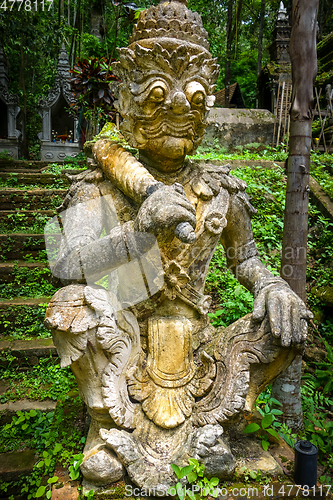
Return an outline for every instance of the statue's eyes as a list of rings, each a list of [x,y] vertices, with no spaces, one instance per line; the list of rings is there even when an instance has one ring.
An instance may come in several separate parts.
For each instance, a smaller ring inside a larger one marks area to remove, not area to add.
[[[199,106],[203,104],[204,104],[205,100],[205,95],[203,92],[199,91],[196,91],[192,97],[192,103],[195,105]]]
[[[149,95],[149,99],[154,102],[158,103],[163,101],[165,97],[165,90],[163,87],[159,86],[157,86],[152,89]]]
[[[188,83],[185,89],[186,96],[191,105],[199,107],[204,107],[206,102],[206,93],[205,89],[201,83],[195,81],[191,81],[193,82]]]

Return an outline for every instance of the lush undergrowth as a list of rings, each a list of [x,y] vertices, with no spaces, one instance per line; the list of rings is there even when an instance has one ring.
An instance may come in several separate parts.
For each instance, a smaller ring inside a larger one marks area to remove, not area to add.
[[[0,327],[3,337],[12,340],[32,339],[37,337],[42,338],[47,338],[51,336],[50,331],[43,326],[47,304],[46,304],[41,304],[37,307],[23,306],[22,305],[18,306],[13,305],[2,312],[0,319]]]
[[[61,369],[59,363],[55,363],[52,358],[43,358],[35,365],[27,370],[21,371],[17,367],[18,359],[10,354],[1,354],[1,360],[2,364],[7,364],[5,368],[0,368],[0,375],[3,382],[8,384],[8,388],[6,392],[0,396],[0,402],[5,403],[11,401],[15,401],[22,398],[41,401],[47,399],[51,399],[55,400],[62,399],[71,389],[75,388],[76,384],[74,376],[69,368]]]
[[[310,343],[327,351],[326,358],[314,363],[305,373],[302,389],[302,404],[304,415],[304,430],[299,436],[293,435],[287,427],[277,429],[280,433],[292,445],[297,438],[308,439],[319,448],[320,462],[326,468],[321,480],[327,484],[333,483],[333,423],[332,419],[333,397],[333,384],[332,380],[333,366],[333,319],[330,312],[317,296],[316,289],[325,286],[330,286],[333,281],[333,224],[327,219],[310,202],[309,211],[308,262],[307,279],[308,302],[315,315]],[[260,167],[241,167],[231,173],[247,182],[247,191],[253,205],[258,211],[252,218],[254,236],[261,259],[272,273],[278,275],[281,257],[286,178],[284,169],[278,167],[271,169]],[[253,304],[253,297],[235,278],[228,269],[222,246],[219,246],[213,258],[207,281],[206,290],[213,295],[215,311],[210,314],[212,323],[216,326],[226,326],[252,310]],[[316,155],[317,169],[323,170],[324,166]],[[212,153],[210,159],[217,159]],[[326,179],[327,171],[321,179]],[[273,160],[282,160],[281,156]],[[326,157],[322,160],[328,162]]]
[[[83,457],[81,451],[85,441],[84,412],[84,407],[76,392],[72,391],[71,395],[64,396],[58,403],[55,411],[46,413],[36,410],[32,410],[28,412],[18,412],[11,422],[0,427],[1,441],[0,453],[16,450],[35,449],[39,457],[30,475],[21,477],[16,481],[0,483],[0,492],[8,492],[6,494],[25,495],[19,498],[45,498],[50,499],[52,494],[52,485],[60,479],[55,475],[58,466],[68,468],[71,479],[77,479],[79,475],[79,466]]]
[[[0,452],[30,448],[38,449],[39,458],[32,475],[15,484],[32,498],[50,496],[52,482],[56,481],[54,474],[56,463],[69,467],[74,479],[79,476],[78,466],[84,441],[84,430],[79,416],[82,411],[82,404],[78,398],[72,400],[66,395],[77,386],[74,377],[69,369],[61,370],[58,363],[51,359],[41,360],[35,367],[21,366],[14,356],[7,354],[1,357],[0,375],[8,388],[0,398],[1,402],[15,401],[21,398],[59,400],[56,411],[45,414],[37,411],[19,412],[12,422],[0,428],[2,439]],[[311,370],[306,371],[302,389],[302,402],[304,414],[304,431],[299,437],[308,439],[319,447],[321,463],[326,467],[322,479],[325,485],[333,481],[331,471],[333,467],[333,425],[332,421],[333,393],[333,354],[330,349],[333,342],[333,319],[313,290],[333,282],[333,225],[310,203],[309,214],[308,264],[308,301],[316,316],[312,331],[311,342],[325,349],[328,357],[312,364]],[[279,275],[286,179],[285,171],[281,168],[243,167],[231,173],[247,182],[251,202],[258,211],[252,218],[254,236],[261,259],[273,274]],[[235,278],[228,270],[222,246],[219,246],[212,260],[207,280],[206,291],[213,296],[212,323],[217,326],[227,326],[253,309],[253,296]],[[12,307],[5,312],[0,320],[2,335],[15,339],[39,337],[49,337],[49,332],[43,325],[46,306],[41,304],[38,308],[22,307]],[[1,287],[2,298],[51,296],[57,289],[51,282],[48,269],[38,269],[32,272],[16,266],[12,283]],[[227,154],[216,149],[208,151],[201,149],[194,159],[217,159],[226,164],[229,160],[258,160],[285,161],[287,155],[283,148],[277,149],[267,148],[255,153],[243,149],[242,154]],[[49,217],[36,215],[33,222],[28,223],[18,210],[18,215],[0,228],[0,232],[7,232],[9,227],[16,232],[43,233],[44,226]],[[330,164],[330,156],[317,154],[313,156],[312,173],[329,192],[330,175],[323,167]],[[62,167],[50,166],[48,172],[56,175],[55,182],[46,188],[65,187]],[[257,406],[264,414],[272,412],[269,388],[257,401]],[[275,416],[274,427],[292,445],[297,436],[284,426],[280,426]],[[23,189],[28,187],[17,183],[17,178],[12,177],[1,186]],[[40,257],[34,258],[25,257],[29,261],[45,261],[45,252],[40,250]],[[0,484],[0,491],[10,490],[13,485]],[[72,411],[64,410],[70,402]]]
[[[54,287],[50,281],[52,274],[48,268],[41,268],[37,267],[33,269],[26,267],[18,267],[18,264],[15,264],[12,274],[12,279],[9,283],[0,284],[0,299],[10,299],[16,297],[26,297],[37,298],[51,296],[59,289]]]

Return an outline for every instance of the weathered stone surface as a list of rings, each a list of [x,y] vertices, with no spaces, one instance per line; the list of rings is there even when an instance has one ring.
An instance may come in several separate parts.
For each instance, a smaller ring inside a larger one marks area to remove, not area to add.
[[[313,203],[319,208],[322,213],[332,221],[333,221],[333,202],[330,198],[328,194],[324,191],[317,181],[311,176],[310,177],[309,182],[309,186],[311,190],[310,193],[310,198]]]
[[[28,400],[22,399],[22,400],[0,404],[0,424],[3,425],[7,423],[11,422],[12,418],[16,413],[18,411],[22,411],[39,410],[45,412],[55,411],[56,405],[56,401],[50,400],[42,401]]]
[[[237,443],[233,443],[232,450],[237,457],[236,474],[242,477],[243,473],[239,470],[244,466],[250,470],[260,470],[263,475],[273,476],[273,477],[283,473],[282,467],[279,464],[274,458],[269,451],[262,450],[261,442],[255,438],[249,437],[242,437]]]
[[[115,482],[121,479],[124,474],[123,467],[117,458],[105,450],[101,450],[97,447],[91,451],[86,455],[84,463],[81,466],[81,471],[87,481],[98,484],[107,484]]]
[[[255,143],[264,145],[271,144],[273,139],[274,123],[276,119],[272,113],[267,110],[259,109],[211,108],[207,118],[208,124],[203,141],[203,145],[211,146],[216,144],[227,149],[232,149],[238,146],[242,146]]]
[[[65,485],[60,488],[53,486],[51,500],[77,500],[79,497],[79,493],[76,485],[73,485],[69,483],[66,483]]]
[[[306,361],[311,363],[324,361],[327,356],[327,353],[325,349],[322,349],[316,346],[307,346],[304,354],[304,358]]]
[[[27,475],[31,473],[37,457],[36,450],[25,450],[23,451],[19,451],[4,453],[0,454],[0,477],[2,481],[7,482],[13,481],[17,481],[20,476]]]

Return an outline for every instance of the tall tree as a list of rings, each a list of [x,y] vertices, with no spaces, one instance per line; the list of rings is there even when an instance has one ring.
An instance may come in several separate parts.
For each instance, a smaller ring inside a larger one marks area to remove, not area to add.
[[[281,268],[281,275],[289,284],[294,291],[306,302],[306,271],[308,219],[309,181],[310,158],[312,131],[313,84],[317,71],[316,36],[316,24],[319,0],[294,0],[293,7],[292,27],[290,43],[290,53],[292,68],[293,93],[291,110],[290,135],[286,200],[284,220],[283,242]],[[300,400],[300,381],[302,357],[299,355],[281,377],[274,382],[272,393],[283,405],[284,420],[291,428],[296,429],[302,427],[302,416]]]
[[[243,2],[243,0],[228,0],[227,15],[226,38],[226,54],[225,77],[225,88],[226,90],[225,99],[226,105],[229,101],[229,89],[231,77],[232,44],[237,34],[238,27],[240,22]]]
[[[260,16],[259,21],[258,45],[258,49],[257,70],[257,83],[256,104],[256,108],[258,108],[259,98],[259,94],[258,81],[261,71],[262,62],[263,42],[264,21],[265,17],[265,0],[261,0]]]

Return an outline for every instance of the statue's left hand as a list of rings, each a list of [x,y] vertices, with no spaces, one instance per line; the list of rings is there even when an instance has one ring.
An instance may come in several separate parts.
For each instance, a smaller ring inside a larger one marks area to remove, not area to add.
[[[252,317],[256,321],[262,321],[267,312],[270,323],[272,333],[274,337],[281,339],[281,346],[289,346],[292,344],[300,344],[305,342],[307,335],[307,321],[313,318],[311,311],[309,311],[303,301],[291,289],[283,280],[277,279],[277,282],[268,284],[261,288],[255,299]]]

